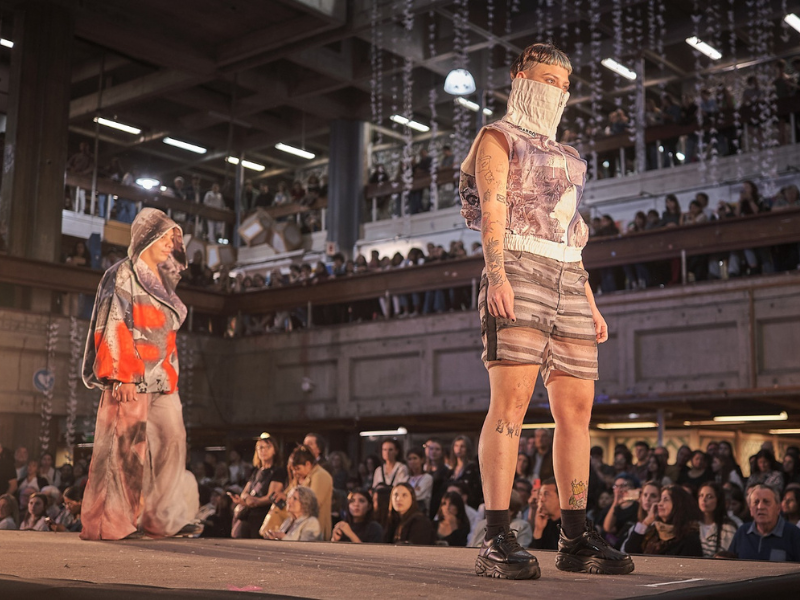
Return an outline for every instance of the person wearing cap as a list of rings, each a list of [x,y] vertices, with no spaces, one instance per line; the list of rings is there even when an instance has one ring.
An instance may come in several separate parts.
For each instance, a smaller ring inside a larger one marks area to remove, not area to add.
[[[178,387],[179,368],[176,335],[187,314],[187,309],[175,292],[181,271],[187,267],[181,229],[160,210],[145,207],[132,222],[128,256],[108,269],[99,284],[84,354],[82,378],[86,386],[101,391],[94,438],[94,448],[82,508],[82,540],[116,540],[131,536],[161,537],[199,534],[200,526],[192,522],[199,508],[198,483],[186,468],[186,436]]]

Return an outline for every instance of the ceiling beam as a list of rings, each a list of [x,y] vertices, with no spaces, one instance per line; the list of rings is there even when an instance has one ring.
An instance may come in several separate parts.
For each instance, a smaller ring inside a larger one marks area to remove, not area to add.
[[[312,16],[318,18],[331,22],[344,22],[347,15],[347,4],[346,0],[278,0],[283,4]]]
[[[84,62],[78,65],[73,66],[71,80],[73,84],[77,83],[99,76],[102,68],[104,74],[132,63],[130,59],[115,54],[107,53],[104,58],[92,59]]]

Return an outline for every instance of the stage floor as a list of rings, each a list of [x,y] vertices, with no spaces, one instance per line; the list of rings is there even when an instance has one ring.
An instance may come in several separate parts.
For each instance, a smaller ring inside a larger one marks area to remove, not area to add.
[[[553,552],[536,551],[542,568],[542,579],[535,581],[513,581],[479,578],[473,574],[475,549],[286,542],[249,540],[179,539],[108,542],[83,542],[74,534],[0,531],[0,600],[48,598],[46,600],[112,598],[119,600],[150,598],[229,598],[246,591],[266,597],[324,598],[353,600],[363,598],[468,598],[545,596],[549,600],[559,598],[601,599],[652,596],[689,598],[742,597],[797,598],[800,588],[800,564],[707,560],[658,557],[635,557],[636,571],[628,576],[596,576],[562,573],[555,568]]]

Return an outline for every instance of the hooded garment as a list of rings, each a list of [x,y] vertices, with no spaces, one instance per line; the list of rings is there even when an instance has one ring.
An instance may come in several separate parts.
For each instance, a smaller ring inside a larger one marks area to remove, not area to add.
[[[137,216],[132,225],[128,258],[117,263],[107,270],[100,283],[96,297],[84,355],[82,378],[88,388],[109,389],[114,381],[137,384],[137,393],[174,393],[178,388],[178,361],[176,343],[176,334],[187,314],[187,309],[175,293],[175,288],[186,265],[186,257],[180,227],[160,210],[145,207]],[[162,236],[173,231],[173,251],[171,256],[158,266],[160,278],[141,260],[142,253]]]
[[[489,129],[503,134],[509,149],[509,168],[506,199],[508,207],[504,248],[508,250],[523,251],[566,262],[580,262],[582,249],[588,241],[588,228],[577,210],[581,199],[586,177],[586,163],[573,148],[555,142],[556,131],[569,95],[553,86],[525,78],[514,78],[509,96],[507,113],[502,119],[483,128],[479,133],[461,167],[459,191],[462,203],[461,213],[470,229],[481,231],[481,209],[476,180],[477,151],[484,134]]]

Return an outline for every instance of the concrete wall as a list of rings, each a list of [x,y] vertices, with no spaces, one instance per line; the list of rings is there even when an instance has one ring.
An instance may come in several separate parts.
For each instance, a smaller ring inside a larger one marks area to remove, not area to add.
[[[480,359],[477,315],[469,312],[316,329],[233,341],[192,335],[179,336],[182,369],[180,386],[190,425],[212,429],[283,423],[321,424],[331,420],[381,419],[397,424],[395,417],[441,413],[481,413],[488,405],[488,378]],[[611,337],[600,349],[601,378],[597,386],[598,395],[610,403],[619,398],[673,395],[678,399],[726,390],[786,390],[800,384],[800,275],[783,275],[602,297],[597,301],[609,324]],[[38,435],[38,419],[42,396],[33,389],[32,374],[44,365],[47,316],[3,309],[0,313],[0,437],[9,446]],[[69,320],[61,319],[53,413],[62,417],[66,413]],[[79,387],[79,413],[87,414],[96,395]],[[540,382],[534,396],[534,405],[547,402]]]

